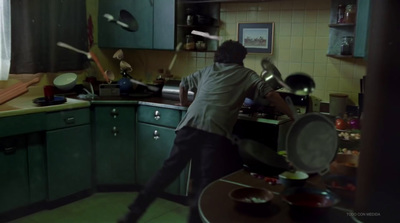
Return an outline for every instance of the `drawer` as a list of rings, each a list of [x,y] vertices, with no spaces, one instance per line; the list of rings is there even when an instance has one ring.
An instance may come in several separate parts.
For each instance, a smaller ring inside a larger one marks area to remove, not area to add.
[[[0,127],[1,125],[0,137],[16,135],[28,133],[35,132],[43,131],[45,128],[45,114],[43,113],[36,113],[32,114],[12,116],[0,118]]]
[[[141,122],[154,124],[173,128],[177,127],[177,126],[181,119],[181,111],[179,110],[170,109],[157,107],[147,106],[139,106],[137,112],[138,121]]]
[[[88,108],[84,108],[86,109],[67,110],[49,113],[46,114],[46,130],[47,130],[70,127],[90,123],[90,112]]]

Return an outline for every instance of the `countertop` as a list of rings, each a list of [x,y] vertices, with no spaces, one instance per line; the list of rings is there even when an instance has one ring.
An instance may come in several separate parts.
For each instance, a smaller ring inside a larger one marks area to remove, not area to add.
[[[290,206],[281,199],[280,194],[285,188],[280,184],[274,185],[270,185],[262,179],[254,177],[248,172],[244,170],[240,170],[213,182],[204,189],[199,199],[199,212],[204,223],[223,222],[244,222],[248,223],[269,222],[322,222],[326,223],[331,222],[350,222],[348,223],[356,222],[350,213],[352,212],[352,205],[340,202],[340,203],[331,209],[327,216],[320,218],[307,219],[306,221],[300,221],[291,217]],[[264,188],[271,191],[274,195],[272,202],[268,210],[263,210],[262,213],[251,213],[238,209],[235,205],[234,201],[230,199],[228,195],[230,191],[243,187],[253,187]],[[305,186],[321,188],[324,188],[321,176],[315,175],[310,177]]]
[[[43,96],[43,90],[41,87],[31,86],[28,92],[1,105],[0,106],[0,117],[14,116],[42,112],[50,112],[71,109],[90,107],[91,104],[97,105],[104,104],[110,104],[114,105],[119,104],[135,104],[153,106],[174,109],[186,111],[187,107],[179,106],[179,101],[168,99],[157,96],[139,94],[135,96],[122,97],[118,96],[108,97],[101,97],[97,96],[92,98],[81,99],[75,94],[69,94],[65,95],[67,102],[58,105],[42,106],[37,105],[32,101],[35,99]],[[278,125],[291,121],[287,116],[283,116],[277,120],[253,117],[246,115],[239,115],[238,119],[249,121]]]
[[[28,88],[29,90],[28,92],[5,103],[0,106],[0,117],[14,116],[42,112],[50,112],[63,110],[80,108],[89,107],[90,103],[89,101],[81,100],[76,99],[67,97],[65,103],[56,105],[44,106],[40,106],[34,103],[33,100],[40,97],[43,97],[43,88],[33,86]]]

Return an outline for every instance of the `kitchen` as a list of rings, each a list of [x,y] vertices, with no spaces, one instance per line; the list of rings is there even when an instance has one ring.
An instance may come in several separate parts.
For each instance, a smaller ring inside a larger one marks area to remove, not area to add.
[[[363,131],[362,149],[374,156],[365,156],[366,164],[387,162],[380,171],[371,171],[375,174],[367,178],[363,178],[363,182],[371,187],[363,187],[363,194],[398,184],[398,180],[393,179],[390,184],[381,180],[396,174],[398,170],[392,157],[398,152],[393,147],[399,144],[395,140],[395,130],[388,133],[386,129],[393,129],[393,121],[397,121],[396,115],[399,109],[389,102],[396,101],[389,89],[395,88],[396,79],[392,73],[399,73],[393,64],[396,58],[394,51],[396,47],[379,49],[370,48],[369,60],[381,63],[386,63],[384,68],[380,64],[372,66],[363,59],[338,59],[325,56],[329,40],[329,17],[331,1],[276,1],[245,3],[222,3],[220,10],[221,25],[219,35],[226,39],[237,39],[237,22],[256,22],[275,21],[275,32],[273,60],[283,75],[299,71],[306,72],[314,78],[317,87],[312,95],[324,102],[329,102],[329,93],[338,92],[349,94],[350,103],[358,106],[358,95],[359,91],[358,82],[361,77],[367,73],[371,79],[369,86],[371,100],[364,103],[366,114],[370,113],[365,118],[370,120]],[[136,79],[146,82],[153,80],[158,76],[158,70],[167,68],[174,55],[173,51],[123,49],[127,60],[133,67],[132,76]],[[190,52],[180,51],[172,71],[174,78],[180,78],[212,62],[213,52]],[[118,64],[112,57],[117,49],[101,49],[96,45],[97,37],[96,33],[98,28],[94,25],[94,43],[93,50],[99,58],[103,67],[111,70],[116,74],[120,73]],[[258,54],[249,54],[244,65],[256,71],[261,71],[260,60],[266,55]],[[88,15],[92,16],[93,24],[98,24],[98,20],[103,18],[97,14],[99,1],[91,0],[86,2]],[[389,1],[372,8],[379,15],[379,10],[388,10],[393,13],[399,4]],[[377,42],[384,37],[389,39],[398,35],[398,28],[394,34],[384,30],[380,30]],[[391,19],[384,16],[375,16],[384,21],[379,20],[375,23],[389,24],[393,25],[396,19]],[[52,78],[48,73],[37,86],[43,86],[51,83]],[[78,83],[83,81],[89,71],[84,71],[79,76]],[[398,204],[391,200],[389,195],[381,194],[389,204]],[[381,197],[370,196],[373,201],[379,200],[376,205],[382,204]],[[380,111],[385,111],[385,115],[375,114],[378,107]],[[269,13],[258,13],[264,6]],[[378,185],[367,183],[372,182],[382,182]],[[382,148],[377,155],[376,147]],[[366,172],[371,172],[364,163]],[[101,81],[102,75],[96,75]],[[16,80],[10,80],[12,85]],[[376,204],[370,204],[374,209]],[[379,58],[386,58],[385,62]],[[117,75],[116,80],[122,77]],[[377,100],[382,97],[386,100]],[[380,71],[387,68],[386,72]],[[376,70],[378,66],[382,70]],[[393,118],[385,122],[389,117]],[[364,172],[364,170],[360,168],[360,172]],[[360,191],[359,196],[363,197]],[[383,9],[379,7],[388,7]]]

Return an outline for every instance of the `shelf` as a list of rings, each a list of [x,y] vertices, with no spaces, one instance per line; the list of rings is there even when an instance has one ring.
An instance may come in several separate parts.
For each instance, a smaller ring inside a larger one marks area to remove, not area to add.
[[[219,28],[219,26],[217,25],[190,25],[182,24],[178,24],[177,27],[182,28]]]
[[[325,56],[336,58],[354,58],[354,56],[352,55],[340,55],[332,54],[328,54]]]
[[[355,25],[355,23],[341,23],[337,24],[330,24],[327,26],[332,27],[334,28],[335,27],[354,27]]]

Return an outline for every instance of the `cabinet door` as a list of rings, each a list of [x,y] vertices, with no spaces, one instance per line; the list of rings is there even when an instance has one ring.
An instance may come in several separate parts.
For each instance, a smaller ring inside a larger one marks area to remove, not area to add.
[[[99,0],[98,23],[98,31],[99,47],[122,48],[153,49],[153,8],[152,1],[146,0],[147,1],[139,0]],[[104,14],[111,14],[118,21],[121,10],[126,10],[135,18],[138,24],[138,30],[134,32],[127,31],[115,23],[109,22],[104,16]]]
[[[45,141],[43,132],[39,132],[35,133],[27,134],[27,143],[29,174],[30,199],[30,203],[33,203],[45,200],[47,195],[46,163],[45,150]]]
[[[161,168],[165,159],[169,156],[175,137],[175,128],[169,128],[143,123],[138,123],[137,126],[137,181],[139,185],[145,185],[150,178]],[[185,184],[180,185],[182,180],[179,176],[170,186],[165,189],[165,192],[178,195],[184,195],[186,191]],[[187,172],[182,173],[187,175]]]
[[[96,155],[96,181],[97,185],[127,185],[135,183],[135,117],[135,108],[132,106],[128,107],[118,106],[95,106],[95,118],[94,139]]]
[[[175,46],[175,40],[174,42],[175,36],[175,0],[154,0],[154,49],[174,50]]]
[[[368,35],[370,15],[370,0],[358,0],[357,4],[357,22],[355,30],[355,35],[354,56],[356,57],[366,57],[368,49],[367,48]]]
[[[0,214],[10,210],[30,204],[29,203],[29,189],[28,166],[27,158],[26,139],[24,135],[20,135],[20,136],[0,138],[0,208]]]
[[[60,198],[82,191],[86,190],[91,188],[92,177],[91,173],[92,169],[91,162],[91,143],[90,139],[91,133],[90,125],[83,125],[73,127],[49,131],[46,132],[46,147],[47,159],[48,181],[48,199],[51,201]]]

